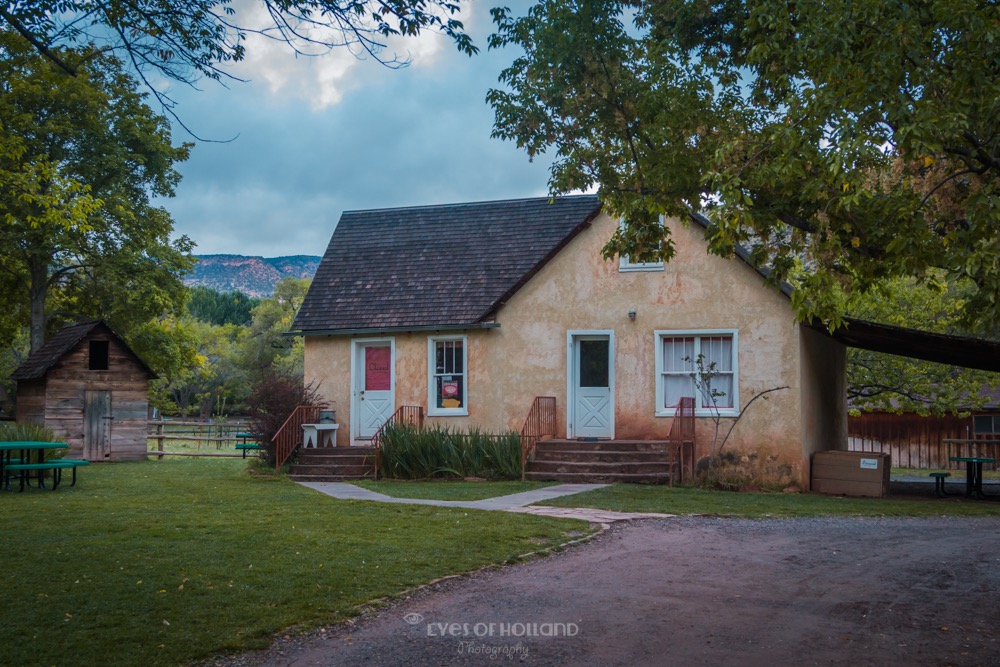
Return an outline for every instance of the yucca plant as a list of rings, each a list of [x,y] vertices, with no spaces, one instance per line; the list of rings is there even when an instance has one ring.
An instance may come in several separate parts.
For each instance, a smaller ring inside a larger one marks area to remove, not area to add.
[[[520,475],[520,440],[516,433],[511,432],[500,435],[489,434],[476,429],[467,432],[453,431],[447,427],[437,425],[423,429],[408,424],[392,424],[384,431],[381,439],[382,457],[380,476],[387,478],[410,479],[481,477],[492,479],[517,479]]]
[[[0,441],[6,442],[21,441],[56,442],[65,442],[65,438],[56,438],[52,429],[31,422],[20,422],[16,423],[7,423],[0,426]],[[66,450],[47,449],[43,451],[45,461],[62,458]]]

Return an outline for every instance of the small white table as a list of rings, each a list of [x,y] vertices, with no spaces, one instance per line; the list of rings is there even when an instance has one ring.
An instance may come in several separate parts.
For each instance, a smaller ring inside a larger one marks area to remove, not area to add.
[[[315,424],[302,424],[301,426],[304,432],[303,437],[303,448],[330,447],[334,447],[336,442],[336,434],[339,424],[333,423],[317,423]]]

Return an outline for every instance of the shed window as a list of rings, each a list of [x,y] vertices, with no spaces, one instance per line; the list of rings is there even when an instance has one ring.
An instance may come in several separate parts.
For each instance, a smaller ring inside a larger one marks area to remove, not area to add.
[[[109,366],[109,341],[102,341],[94,340],[89,342],[89,370],[108,370]]]

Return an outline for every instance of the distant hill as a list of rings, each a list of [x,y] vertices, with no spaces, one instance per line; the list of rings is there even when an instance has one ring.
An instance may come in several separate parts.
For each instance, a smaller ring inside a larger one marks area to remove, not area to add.
[[[201,285],[223,292],[239,290],[250,296],[261,297],[268,297],[272,295],[276,283],[285,277],[312,278],[319,264],[321,258],[317,256],[288,256],[273,258],[250,256],[219,254],[217,255],[196,255],[197,263],[193,271],[184,281],[189,285]]]

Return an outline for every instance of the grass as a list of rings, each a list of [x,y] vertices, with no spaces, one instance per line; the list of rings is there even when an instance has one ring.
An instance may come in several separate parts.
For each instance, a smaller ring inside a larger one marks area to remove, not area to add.
[[[409,481],[383,480],[377,481],[363,480],[352,483],[363,488],[397,498],[410,498],[440,500],[473,501],[524,492],[553,485],[556,482],[531,482],[509,481],[490,482],[474,481],[423,481],[419,482]]]
[[[1000,502],[969,500],[962,497],[940,499],[933,497],[933,486],[928,484],[927,496],[892,497],[883,499],[847,498],[814,494],[746,493],[701,490],[679,487],[647,486],[616,484],[604,488],[546,501],[540,504],[564,507],[582,507],[629,512],[650,512],[687,515],[692,514],[718,515],[745,518],[760,518],[766,516],[795,517],[831,515],[842,516],[989,516],[1000,517]]]
[[[265,647],[274,634],[292,625],[308,627],[336,622],[352,615],[357,606],[446,575],[473,570],[564,542],[587,528],[580,522],[495,512],[338,501],[282,479],[255,478],[247,474],[242,459],[167,459],[147,462],[94,465],[81,472],[77,487],[61,487],[55,492],[0,493],[0,587],[5,593],[0,613],[5,664],[177,665],[222,652]]]

